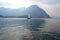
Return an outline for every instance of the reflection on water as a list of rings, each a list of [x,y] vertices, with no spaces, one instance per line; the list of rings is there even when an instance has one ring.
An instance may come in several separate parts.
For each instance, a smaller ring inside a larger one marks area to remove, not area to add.
[[[60,40],[60,19],[30,19],[32,20],[28,19],[29,20],[25,19],[13,18],[14,19],[10,18],[3,18],[5,19],[1,18],[0,21],[0,40]]]

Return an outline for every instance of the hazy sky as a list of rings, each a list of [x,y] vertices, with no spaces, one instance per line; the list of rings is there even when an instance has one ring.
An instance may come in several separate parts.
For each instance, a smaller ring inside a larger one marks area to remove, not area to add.
[[[43,3],[48,4],[56,4],[60,3],[60,0],[34,0],[34,1]]]
[[[35,1],[37,5],[45,10],[51,17],[60,18],[60,0],[32,0]]]
[[[0,7],[9,8],[18,8],[25,7],[29,7],[31,5],[35,4],[39,6],[39,7],[43,9],[52,17],[60,18],[60,0],[0,0]]]

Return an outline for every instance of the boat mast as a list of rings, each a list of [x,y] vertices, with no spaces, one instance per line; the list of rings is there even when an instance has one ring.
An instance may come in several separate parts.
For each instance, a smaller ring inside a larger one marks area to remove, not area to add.
[[[27,19],[31,19],[30,13],[29,15],[28,13]]]

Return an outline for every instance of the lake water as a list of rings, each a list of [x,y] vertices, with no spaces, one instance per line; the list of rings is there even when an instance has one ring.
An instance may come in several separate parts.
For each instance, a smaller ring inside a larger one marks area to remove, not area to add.
[[[31,19],[26,20],[28,19],[25,19],[21,18],[23,19],[19,18],[0,18],[0,40],[60,40],[60,19],[44,19],[46,18],[42,19],[43,18],[39,19],[32,19],[30,20]]]

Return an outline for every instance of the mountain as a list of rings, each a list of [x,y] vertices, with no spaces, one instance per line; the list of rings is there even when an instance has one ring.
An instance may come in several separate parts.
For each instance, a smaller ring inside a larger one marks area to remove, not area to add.
[[[27,8],[26,8],[22,7],[24,8],[14,9],[2,8],[0,8],[0,15],[9,16],[22,16],[26,15],[31,14],[31,17],[34,18],[50,18],[50,17],[41,7],[40,9],[37,5],[33,5]]]
[[[0,10],[0,15],[9,16],[19,16],[23,15],[23,14],[25,10],[24,6],[23,8],[16,9],[12,9],[6,8],[1,7]]]
[[[30,13],[31,15],[31,17],[36,18],[50,18],[50,16],[42,9],[35,5],[30,6],[27,10],[27,13]]]
[[[3,17],[1,14],[0,17]]]

